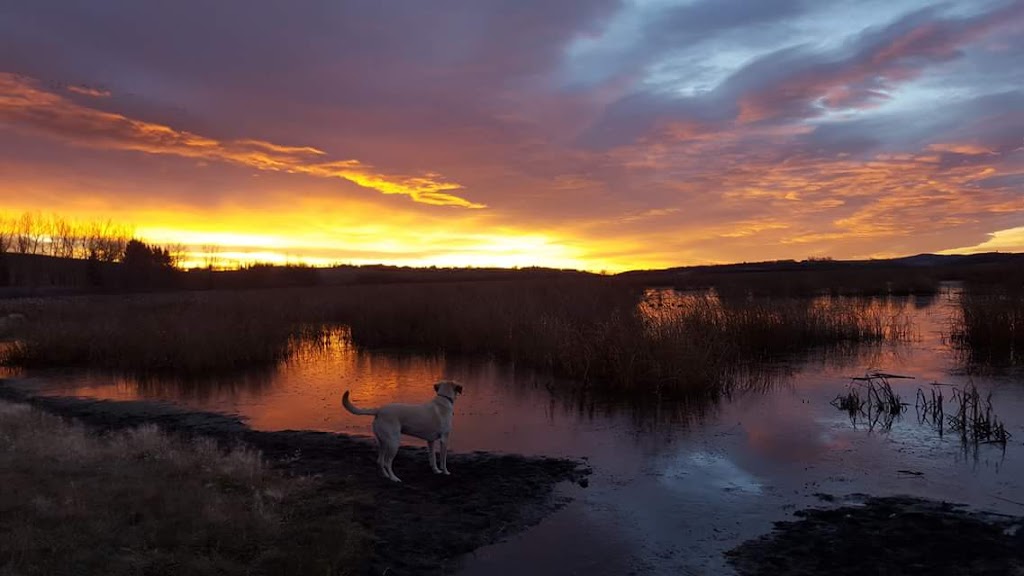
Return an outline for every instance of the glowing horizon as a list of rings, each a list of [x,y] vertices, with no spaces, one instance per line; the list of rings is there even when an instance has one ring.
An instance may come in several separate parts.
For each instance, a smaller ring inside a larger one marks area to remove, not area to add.
[[[251,20],[243,27],[186,0],[176,11],[117,0],[116,19],[86,8],[21,5],[0,16],[11,49],[0,63],[0,214],[42,211],[78,220],[107,220],[128,225],[146,242],[187,245],[191,265],[217,258],[229,263],[386,264],[403,266],[542,267],[605,271],[816,257],[851,259],[988,251],[1024,252],[1024,64],[1024,0],[980,0],[936,7],[919,0],[900,0],[853,9],[844,4],[768,0],[755,7],[733,0],[522,2],[513,19],[485,1],[461,9],[464,19],[414,4],[389,14],[367,6],[314,3],[288,11],[295,25],[276,28],[274,10],[246,4]],[[139,51],[132,29],[148,33],[147,49]],[[185,16],[201,12],[212,19],[207,25]]]

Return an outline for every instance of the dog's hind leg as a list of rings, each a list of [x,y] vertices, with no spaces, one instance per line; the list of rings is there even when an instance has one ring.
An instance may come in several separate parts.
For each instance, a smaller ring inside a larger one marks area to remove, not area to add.
[[[435,474],[439,474],[442,472],[438,465],[436,461],[435,446],[436,442],[432,440],[427,441],[429,462],[432,470]]]
[[[450,475],[447,465],[448,437],[443,435],[440,440],[440,464],[441,472],[446,475]]]
[[[384,477],[390,479],[390,475],[388,471],[386,459],[386,454],[387,450],[382,442],[379,446],[378,452],[377,463],[380,470]]]
[[[375,419],[373,423],[372,428],[378,444],[378,466],[385,477],[395,482],[402,482],[394,473],[392,467],[393,461],[397,454],[400,441],[398,434],[391,432],[386,425],[382,423],[379,419]]]
[[[389,479],[395,482],[402,482],[394,473],[392,465],[398,451],[398,441],[386,444],[383,455],[383,467],[385,472]]]

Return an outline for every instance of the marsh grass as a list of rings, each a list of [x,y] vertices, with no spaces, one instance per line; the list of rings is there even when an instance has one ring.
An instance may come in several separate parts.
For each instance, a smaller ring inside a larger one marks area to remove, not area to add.
[[[301,340],[318,336],[318,329],[298,325],[286,302],[275,302],[264,293],[249,294],[215,293],[184,293],[173,295],[129,296],[109,296],[35,302],[24,307],[30,319],[23,328],[19,339],[3,351],[0,360],[6,364],[27,367],[83,367],[117,370],[144,375],[165,373],[188,376],[198,376],[270,366],[289,356]]]
[[[435,285],[424,287],[390,286],[346,292],[348,298],[330,314],[336,320],[350,324],[353,342],[366,347],[408,347],[459,354],[486,354],[602,388],[623,391],[639,390],[657,395],[716,394],[738,380],[756,364],[814,347],[902,338],[909,336],[909,322],[899,307],[878,306],[848,298],[723,301],[708,293],[684,295],[674,292],[643,292],[618,283],[585,280],[556,282]]]
[[[966,362],[972,365],[1024,364],[1024,286],[969,286],[959,295],[958,312],[953,319],[950,334],[952,343],[964,354]]]
[[[21,340],[0,356],[3,363],[20,366],[71,366],[181,375],[196,375],[272,366],[291,356],[301,343],[328,343],[334,326],[347,325],[354,345],[374,349],[397,348],[462,355],[486,355],[605,389],[673,395],[716,394],[758,363],[810,348],[903,339],[909,336],[909,322],[900,307],[852,298],[722,300],[712,295],[646,294],[641,289],[605,279],[558,280],[300,288],[241,292],[217,292],[43,301],[23,311],[31,320]]]
[[[274,566],[301,565],[291,543],[284,538],[292,524],[289,502],[303,498],[312,486],[308,481],[284,478],[270,470],[257,451],[241,446],[225,450],[212,440],[175,438],[150,425],[99,436],[80,426],[22,404],[0,403],[0,574],[247,574],[274,573]],[[342,538],[327,547],[327,552],[345,549],[347,543]]]

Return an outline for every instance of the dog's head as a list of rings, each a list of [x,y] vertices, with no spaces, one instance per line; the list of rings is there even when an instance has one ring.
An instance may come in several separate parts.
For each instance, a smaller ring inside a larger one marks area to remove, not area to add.
[[[446,380],[440,381],[434,384],[434,389],[437,394],[443,395],[452,399],[463,393],[463,386],[453,381]]]

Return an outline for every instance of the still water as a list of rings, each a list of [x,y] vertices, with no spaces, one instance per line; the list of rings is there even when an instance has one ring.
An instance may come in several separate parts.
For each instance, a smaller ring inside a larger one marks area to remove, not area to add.
[[[342,392],[350,389],[356,405],[371,406],[393,401],[420,402],[432,397],[431,382],[450,377],[465,383],[466,393],[457,402],[452,444],[455,451],[483,450],[587,459],[595,470],[588,488],[562,487],[575,501],[535,527],[504,542],[481,549],[465,560],[464,574],[696,574],[729,573],[720,552],[771,529],[772,521],[787,519],[796,508],[823,504],[817,495],[911,495],[948,500],[995,512],[1024,515],[1024,378],[1019,374],[966,375],[943,339],[952,311],[952,295],[947,292],[935,299],[903,301],[900,305],[913,319],[915,337],[907,344],[864,347],[844,355],[823,354],[795,360],[776,370],[770,384],[711,405],[640,410],[612,403],[585,403],[557,393],[559,382],[495,362],[357,351],[340,331],[327,346],[308,347],[273,371],[216,382],[145,382],[84,374],[21,374],[44,393],[116,399],[157,399],[197,409],[239,414],[255,429],[311,429],[368,436],[370,419],[349,414],[339,407]],[[965,450],[956,434],[941,435],[917,419],[913,404],[917,388],[929,389],[931,381],[960,386],[972,381],[984,394],[991,390],[996,413],[1014,436],[1005,447],[991,445]],[[846,388],[850,377],[871,369],[912,376],[916,379],[892,381],[910,408],[887,429],[868,429],[828,403]]]

